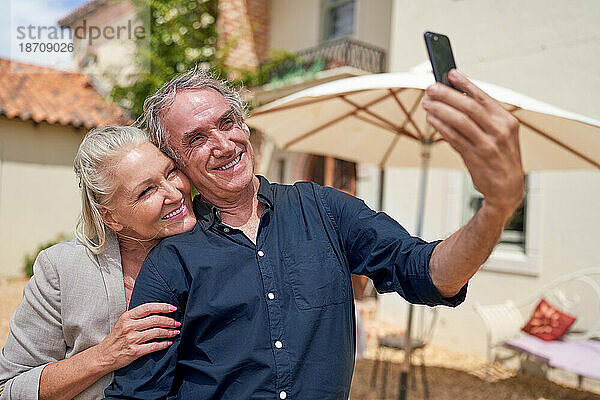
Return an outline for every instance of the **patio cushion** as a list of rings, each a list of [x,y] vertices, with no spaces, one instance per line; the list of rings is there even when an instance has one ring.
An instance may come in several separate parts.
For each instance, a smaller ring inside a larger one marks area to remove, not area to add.
[[[575,322],[576,318],[565,313],[555,308],[542,298],[530,319],[522,329],[524,332],[537,337],[545,341],[551,341],[560,339],[566,332],[571,325]]]
[[[571,342],[557,341],[544,341],[529,335],[524,336],[506,341],[506,345],[534,356],[551,367],[564,369],[586,377],[600,379],[600,341],[591,340]]]

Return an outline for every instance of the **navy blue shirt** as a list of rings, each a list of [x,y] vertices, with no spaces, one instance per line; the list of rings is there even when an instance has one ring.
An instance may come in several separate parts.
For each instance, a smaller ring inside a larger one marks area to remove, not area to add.
[[[430,279],[428,264],[432,251],[438,242],[428,243],[410,235],[388,215],[371,210],[361,200],[336,190],[308,182],[287,185],[273,184],[260,176],[258,199],[266,206],[260,221],[256,245],[241,231],[223,224],[216,208],[195,197],[194,208],[198,221],[192,231],[165,239],[150,252],[137,278],[129,308],[148,302],[168,302],[178,307],[173,317],[182,322],[181,333],[168,349],[142,357],[115,373],[115,380],[105,393],[108,398],[156,399],[163,398],[195,399],[348,399],[353,370],[355,347],[355,323],[351,273],[371,277],[379,293],[395,291],[409,301],[422,304],[455,306],[465,299],[466,286],[453,298],[443,299]]]

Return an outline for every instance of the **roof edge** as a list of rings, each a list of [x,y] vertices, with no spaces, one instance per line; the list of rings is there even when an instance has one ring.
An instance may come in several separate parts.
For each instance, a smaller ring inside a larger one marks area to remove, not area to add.
[[[108,0],[92,0],[76,9],[69,14],[58,21],[59,26],[64,27],[69,27],[77,20],[85,16],[94,11],[108,2]]]

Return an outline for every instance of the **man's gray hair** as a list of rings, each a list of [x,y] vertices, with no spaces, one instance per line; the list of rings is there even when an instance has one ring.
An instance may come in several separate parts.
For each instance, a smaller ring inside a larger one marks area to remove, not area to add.
[[[177,76],[166,83],[151,96],[146,99],[143,107],[144,113],[143,117],[139,123],[142,127],[144,123],[151,137],[151,141],[169,157],[183,165],[183,159],[174,150],[169,142],[169,133],[161,122],[165,112],[172,106],[177,92],[183,90],[190,90],[208,88],[212,88],[221,94],[232,108],[235,119],[238,124],[242,124],[247,112],[247,107],[241,98],[239,91],[233,87],[228,81],[218,79],[213,75],[197,66],[190,70]]]

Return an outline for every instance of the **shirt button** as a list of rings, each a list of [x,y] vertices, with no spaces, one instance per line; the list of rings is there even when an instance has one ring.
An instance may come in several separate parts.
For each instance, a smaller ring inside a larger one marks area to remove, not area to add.
[[[283,345],[281,341],[276,341],[275,343],[275,347],[279,349],[281,349]]]
[[[275,296],[273,293],[269,292],[268,295],[267,295],[270,300],[272,300],[276,297]]]
[[[229,233],[230,231],[231,230],[227,227],[223,228],[223,230],[224,233]]]
[[[287,395],[288,394],[284,391],[281,391],[279,395],[280,399],[286,399]]]
[[[260,249],[257,253],[259,257],[260,255],[260,257],[264,256],[264,252],[261,250]]]

